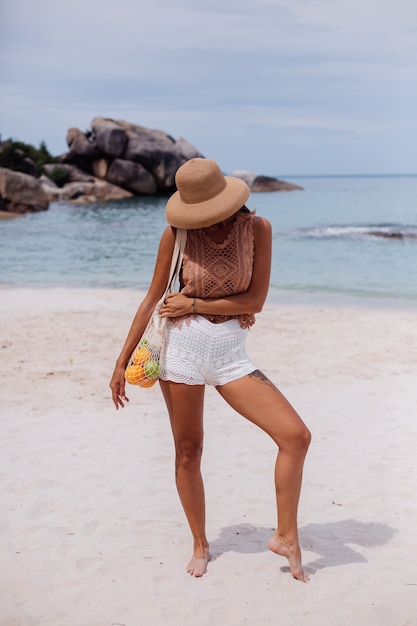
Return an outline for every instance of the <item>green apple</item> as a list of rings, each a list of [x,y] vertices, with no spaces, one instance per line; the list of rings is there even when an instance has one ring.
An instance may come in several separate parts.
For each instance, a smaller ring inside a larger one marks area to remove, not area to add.
[[[150,379],[154,379],[158,377],[161,371],[161,367],[158,361],[151,359],[144,363],[143,368],[144,373],[147,378]]]

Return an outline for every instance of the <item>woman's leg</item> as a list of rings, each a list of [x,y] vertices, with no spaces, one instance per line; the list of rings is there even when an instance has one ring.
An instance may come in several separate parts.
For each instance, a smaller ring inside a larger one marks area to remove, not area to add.
[[[189,385],[160,380],[160,384],[169,413],[175,446],[176,456],[175,464],[176,474],[176,483],[181,502],[189,524],[194,540],[194,552],[186,570],[192,575],[197,577],[201,576],[206,572],[209,559],[209,547],[205,532],[205,502],[204,487],[200,469],[203,444],[203,421],[204,385]]]
[[[297,513],[301,488],[303,465],[311,437],[310,433],[298,414],[286,399],[267,377],[258,370],[238,380],[216,388],[220,394],[235,410],[269,434],[279,447],[275,470],[275,481],[278,516],[278,529],[269,542],[269,546],[272,551],[287,558],[294,577],[305,582],[308,580],[303,571],[301,561],[301,552],[298,540]]]

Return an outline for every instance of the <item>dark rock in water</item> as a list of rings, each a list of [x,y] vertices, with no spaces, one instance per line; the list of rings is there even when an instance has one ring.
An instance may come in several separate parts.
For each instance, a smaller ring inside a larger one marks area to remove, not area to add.
[[[266,176],[256,176],[253,186],[252,190],[255,192],[281,191],[302,190],[302,187],[277,179]]]
[[[367,235],[370,236],[382,238],[399,240],[408,239],[417,239],[417,233],[406,233],[398,231],[390,231],[392,232],[385,231],[371,230],[366,232]]]
[[[0,167],[0,197],[2,210],[17,214],[28,212],[42,211],[48,209],[49,205],[48,197],[41,183],[34,177],[28,174]]]
[[[257,175],[253,173],[241,170],[236,170],[229,175],[245,180],[252,192],[264,192],[281,191],[302,190],[302,187],[280,180],[276,178],[262,175]]]

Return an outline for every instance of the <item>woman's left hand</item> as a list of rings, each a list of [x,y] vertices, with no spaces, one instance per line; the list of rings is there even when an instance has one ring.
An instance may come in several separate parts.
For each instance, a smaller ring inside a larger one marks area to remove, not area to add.
[[[188,297],[183,294],[179,292],[175,292],[167,294],[164,303],[160,308],[159,313],[162,317],[177,317],[185,315],[192,313],[192,306],[193,298]]]

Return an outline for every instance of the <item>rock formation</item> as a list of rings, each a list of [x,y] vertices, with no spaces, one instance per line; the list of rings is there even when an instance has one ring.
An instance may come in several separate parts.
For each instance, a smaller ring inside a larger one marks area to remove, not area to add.
[[[203,156],[198,150],[183,138],[176,140],[161,130],[153,130],[124,121],[105,118],[94,118],[91,124],[91,130],[84,133],[75,128],[68,129],[67,138],[69,152],[61,157],[62,164],[73,164],[83,171],[121,187],[135,195],[170,194],[175,188],[175,171],[190,158]]]
[[[150,129],[124,121],[98,117],[91,122],[91,130],[84,132],[76,128],[70,128],[67,133],[68,152],[54,159],[55,163],[48,163],[39,170],[34,166],[33,176],[16,171],[0,167],[0,211],[19,213],[48,209],[49,202],[64,200],[79,204],[98,201],[115,200],[141,195],[168,195],[175,191],[175,174],[178,168],[189,159],[203,156],[195,147],[183,138],[175,139],[163,131]],[[244,171],[235,171],[231,175],[244,179],[253,192],[302,189],[298,186],[270,177],[257,175]]]

